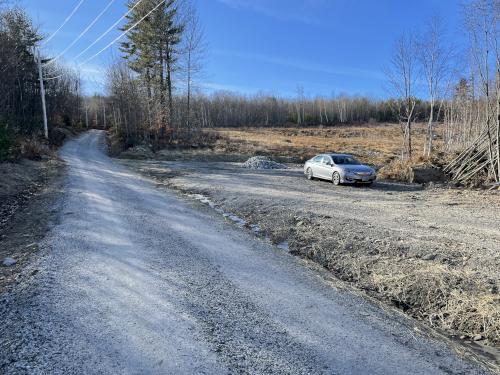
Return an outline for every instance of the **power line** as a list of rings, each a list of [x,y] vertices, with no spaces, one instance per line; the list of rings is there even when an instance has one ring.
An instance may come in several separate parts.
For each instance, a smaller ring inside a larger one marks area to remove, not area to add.
[[[80,1],[77,5],[65,20],[62,24],[48,39],[44,41],[43,45],[47,44],[51,39],[55,37],[55,36],[66,24],[73,16],[78,10],[85,0],[80,0]]]
[[[117,21],[108,29],[98,38],[91,44],[85,49],[76,56],[75,59],[77,59],[80,57],[97,43],[105,36],[111,31],[125,18],[144,0],[138,0],[135,5]]]
[[[115,1],[116,0],[111,0],[101,13],[91,22],[69,46],[58,55],[54,58],[52,59],[46,64],[44,65],[49,65],[53,63],[57,60],[62,56],[81,39],[95,24],[104,14],[110,7]]]
[[[167,0],[162,0],[149,12],[137,22],[125,31],[97,53],[88,59],[78,65],[79,66],[80,66],[92,60],[110,47],[114,44],[124,36],[136,27],[145,19],[165,2]]]

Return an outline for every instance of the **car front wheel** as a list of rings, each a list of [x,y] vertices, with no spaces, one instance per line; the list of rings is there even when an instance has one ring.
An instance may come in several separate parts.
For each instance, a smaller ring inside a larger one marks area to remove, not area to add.
[[[336,186],[340,185],[341,177],[340,179],[340,174],[338,172],[334,172],[332,176],[332,181],[335,186]]]
[[[310,168],[309,167],[306,171],[306,176],[308,180],[312,180],[314,179],[312,169]]]

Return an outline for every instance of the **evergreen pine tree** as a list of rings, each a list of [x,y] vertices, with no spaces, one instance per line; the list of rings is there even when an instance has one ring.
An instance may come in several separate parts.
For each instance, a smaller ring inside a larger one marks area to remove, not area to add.
[[[173,75],[176,65],[178,53],[177,47],[180,43],[184,27],[177,22],[177,0],[166,0],[134,29],[129,33],[126,41],[121,44],[121,50],[124,54],[131,69],[138,73],[141,80],[143,80],[147,88],[149,98],[160,104],[163,113],[167,112],[167,116],[162,116],[162,127],[172,126],[173,112]],[[128,22],[122,27],[125,31],[144,17],[144,16],[158,5],[158,0],[142,0],[128,16]],[[137,0],[132,0],[127,4],[130,9],[136,5]]]

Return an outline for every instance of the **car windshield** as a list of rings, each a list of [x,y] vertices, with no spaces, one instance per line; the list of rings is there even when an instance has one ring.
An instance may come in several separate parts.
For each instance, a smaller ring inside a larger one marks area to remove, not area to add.
[[[335,164],[340,165],[360,165],[361,163],[354,158],[353,157],[344,155],[340,156],[336,155],[332,155],[332,158]]]

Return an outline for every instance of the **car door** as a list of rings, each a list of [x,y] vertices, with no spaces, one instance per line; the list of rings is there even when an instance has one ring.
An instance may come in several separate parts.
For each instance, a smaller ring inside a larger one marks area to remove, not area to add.
[[[311,166],[313,174],[314,177],[318,178],[322,178],[321,172],[323,155],[318,155],[312,159]]]
[[[327,155],[324,155],[322,160],[321,167],[321,172],[322,178],[329,180],[331,180],[333,172],[334,166],[333,162],[331,157]]]

